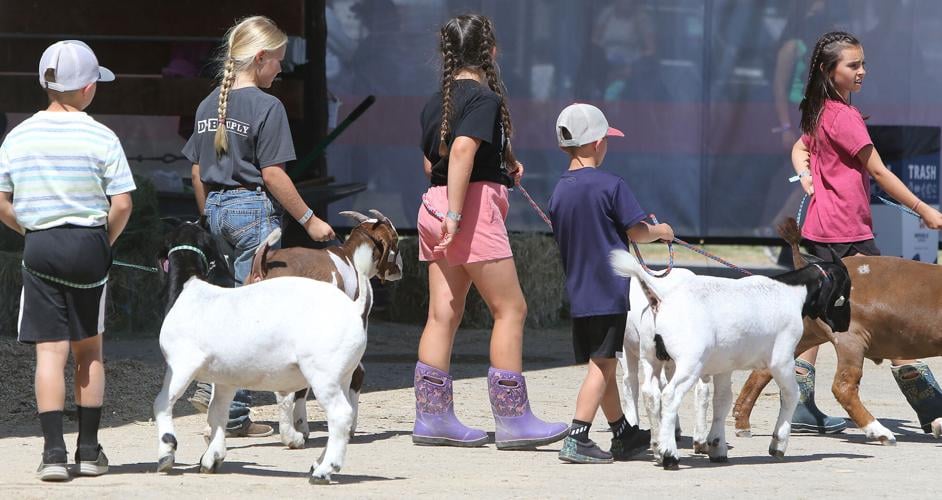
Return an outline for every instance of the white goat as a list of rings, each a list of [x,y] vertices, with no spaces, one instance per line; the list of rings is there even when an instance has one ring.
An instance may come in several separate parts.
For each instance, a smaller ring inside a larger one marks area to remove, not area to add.
[[[353,373],[366,348],[366,325],[363,317],[364,301],[370,300],[371,290],[368,283],[360,282],[363,292],[355,303],[334,285],[305,278],[283,277],[236,289],[220,288],[194,278],[189,278],[165,319],[160,334],[160,346],[168,366],[163,386],[154,403],[158,440],[158,472],[172,469],[177,442],[173,430],[172,407],[194,378],[216,384],[208,413],[212,439],[200,461],[200,472],[215,472],[226,456],[225,429],[229,405],[238,388],[289,393],[309,386],[313,388],[326,415],[329,435],[322,457],[312,466],[310,481],[316,484],[329,484],[331,473],[342,467],[354,414],[347,390]],[[292,427],[289,413],[282,426]]]
[[[640,388],[644,398],[644,404],[651,430],[652,440],[652,448],[656,447],[661,416],[661,390],[673,376],[675,365],[672,361],[658,360],[655,355],[655,342],[653,336],[653,314],[639,280],[630,280],[629,291],[629,310],[624,337],[623,352],[619,358],[623,371],[624,412],[630,425],[638,425],[640,421],[639,396],[639,363],[645,384]],[[708,429],[706,423],[709,400],[712,396],[712,382],[710,377],[704,377],[695,385],[696,415],[693,439],[695,453],[706,452],[705,442]],[[663,290],[670,290],[695,274],[689,270],[675,267],[669,274],[657,279]],[[681,434],[680,420],[675,421],[675,439],[679,439]],[[642,328],[642,322],[651,323],[647,328]],[[646,333],[646,338],[641,338],[641,331]],[[643,353],[652,353],[645,357]]]
[[[398,247],[398,234],[391,220],[377,210],[370,210],[375,217],[371,218],[354,211],[344,211],[339,214],[353,218],[357,223],[343,245],[321,249],[314,249],[297,247],[275,250],[270,249],[280,238],[281,230],[276,228],[257,249],[250,274],[247,281],[251,283],[283,276],[299,276],[330,283],[342,290],[354,301],[358,298],[364,277],[369,287],[369,279],[377,276],[383,281],[396,281],[402,278],[402,259]],[[282,414],[279,431],[282,442],[290,448],[302,448],[310,432],[306,410],[306,389],[283,397],[276,394],[278,404]],[[349,392],[349,398],[356,412],[365,372],[361,362],[354,374]],[[364,304],[363,315],[366,321],[371,310],[372,300]],[[351,428],[351,436],[356,428],[356,418]],[[293,421],[293,425],[283,425],[287,421]],[[286,412],[294,416],[286,418]]]
[[[777,458],[784,458],[790,431],[790,422],[798,400],[798,387],[794,375],[794,351],[803,330],[802,317],[821,318],[835,331],[847,331],[850,318],[849,305],[850,283],[846,269],[840,262],[817,264],[773,278],[754,276],[736,280],[703,276],[689,276],[674,287],[662,285],[659,280],[647,277],[635,258],[625,251],[616,250],[611,253],[611,264],[617,274],[637,279],[652,312],[650,320],[643,317],[640,323],[639,339],[654,338],[654,356],[649,349],[641,348],[641,353],[653,367],[659,361],[673,359],[676,371],[660,395],[663,403],[657,450],[665,469],[677,469],[679,461],[674,432],[676,417],[683,396],[701,377],[712,375],[714,384],[712,425],[706,439],[710,461],[727,462],[727,446],[725,438],[725,419],[732,404],[731,371],[739,369],[768,368],[781,389],[782,403],[768,453]]]

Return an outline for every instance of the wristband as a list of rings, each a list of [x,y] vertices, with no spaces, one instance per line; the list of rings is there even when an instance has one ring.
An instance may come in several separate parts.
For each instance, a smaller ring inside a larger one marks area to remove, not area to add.
[[[304,214],[301,218],[297,219],[297,222],[303,226],[304,225],[312,218],[314,214],[313,210],[309,208]]]
[[[800,173],[787,179],[789,180],[788,181],[793,183],[798,181],[802,178],[805,177],[810,177],[811,175],[811,171],[806,169]]]
[[[460,213],[452,211],[449,210],[446,214],[446,217],[456,222],[460,222],[462,216]]]

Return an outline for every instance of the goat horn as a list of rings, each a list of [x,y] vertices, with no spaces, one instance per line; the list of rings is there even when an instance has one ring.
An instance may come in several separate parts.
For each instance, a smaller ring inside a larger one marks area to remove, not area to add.
[[[365,215],[355,211],[342,211],[338,213],[340,215],[349,217],[353,219],[358,223],[362,223],[371,219]]]
[[[383,214],[378,210],[374,209],[370,209],[369,212],[375,216],[378,220],[383,221],[387,221],[390,219]]]

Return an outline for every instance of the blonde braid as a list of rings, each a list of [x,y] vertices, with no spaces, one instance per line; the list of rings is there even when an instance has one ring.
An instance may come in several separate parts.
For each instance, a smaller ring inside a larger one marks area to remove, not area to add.
[[[228,143],[226,123],[227,108],[229,93],[236,76],[234,69],[235,61],[231,56],[226,58],[223,76],[220,86],[220,90],[218,102],[218,118],[217,129],[215,133],[214,142],[217,157],[224,155],[228,149]]]

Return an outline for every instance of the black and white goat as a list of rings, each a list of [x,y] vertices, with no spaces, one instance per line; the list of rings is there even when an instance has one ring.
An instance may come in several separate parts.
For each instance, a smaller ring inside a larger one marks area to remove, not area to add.
[[[216,384],[208,415],[212,438],[200,461],[202,472],[215,472],[226,456],[225,427],[229,407],[237,388],[272,391],[284,395],[311,386],[327,418],[329,436],[320,460],[312,465],[310,482],[328,484],[331,474],[342,467],[354,414],[347,389],[366,345],[366,325],[361,313],[370,295],[368,283],[362,281],[359,286],[367,291],[354,302],[335,286],[305,278],[283,277],[240,288],[221,288],[199,279],[203,255],[210,251],[212,239],[205,240],[198,225],[181,232],[172,246],[191,246],[200,251],[168,252],[169,274],[176,276],[170,281],[183,284],[162,324],[159,343],[168,366],[163,386],[154,403],[158,442],[158,472],[172,469],[177,444],[172,419],[173,404],[184,392],[194,378]]]
[[[661,416],[657,451],[665,469],[676,469],[679,461],[674,431],[677,414],[683,396],[703,376],[713,376],[713,417],[706,444],[711,462],[727,461],[727,446],[725,438],[725,420],[732,403],[731,374],[733,370],[763,368],[770,370],[782,393],[782,402],[769,449],[770,455],[782,459],[787,448],[791,419],[798,401],[798,388],[794,373],[795,348],[803,332],[803,317],[822,320],[835,332],[847,331],[850,320],[850,280],[846,269],[841,262],[816,264],[773,278],[754,276],[734,280],[704,276],[689,276],[673,287],[662,285],[659,280],[648,277],[633,256],[626,252],[616,250],[611,253],[611,263],[616,274],[636,279],[641,286],[651,312],[650,321],[641,321],[640,339],[654,339],[655,349],[642,349],[642,354],[653,367],[658,361],[673,359],[675,371],[661,393]]]

